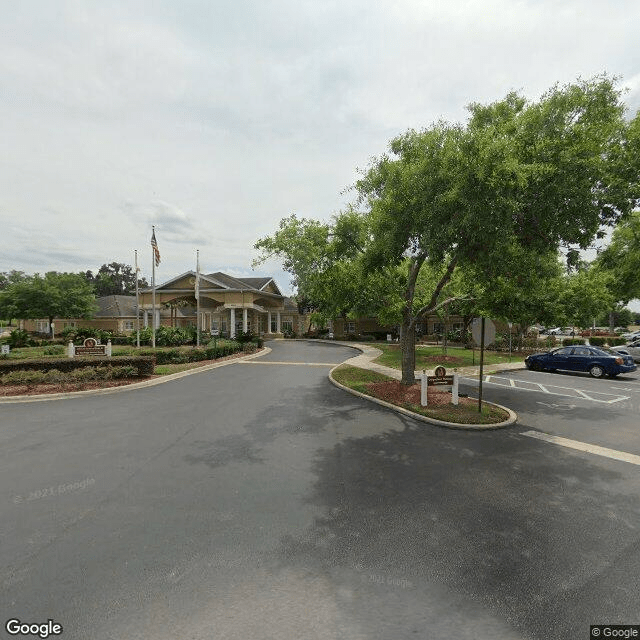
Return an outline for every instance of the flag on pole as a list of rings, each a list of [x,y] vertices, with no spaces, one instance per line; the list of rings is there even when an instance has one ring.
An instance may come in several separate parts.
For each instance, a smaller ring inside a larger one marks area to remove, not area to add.
[[[161,260],[156,238],[155,235],[155,228],[153,227],[151,242],[151,245],[153,249],[154,258],[155,266],[159,266]]]

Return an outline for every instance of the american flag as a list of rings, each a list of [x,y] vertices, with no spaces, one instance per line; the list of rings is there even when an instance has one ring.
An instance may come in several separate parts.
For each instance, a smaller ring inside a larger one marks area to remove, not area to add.
[[[151,244],[153,251],[154,256],[155,266],[159,266],[159,265],[161,261],[160,254],[157,243],[155,235],[155,229],[153,229],[152,233]]]

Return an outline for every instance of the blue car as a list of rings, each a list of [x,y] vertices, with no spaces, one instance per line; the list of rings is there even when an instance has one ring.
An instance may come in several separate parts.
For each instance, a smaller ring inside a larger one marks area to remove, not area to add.
[[[589,372],[592,377],[600,378],[606,375],[614,377],[622,373],[628,373],[636,370],[637,366],[630,355],[621,354],[603,347],[583,346],[568,346],[556,348],[547,352],[530,355],[524,360],[527,368],[536,371],[549,371],[564,370]]]

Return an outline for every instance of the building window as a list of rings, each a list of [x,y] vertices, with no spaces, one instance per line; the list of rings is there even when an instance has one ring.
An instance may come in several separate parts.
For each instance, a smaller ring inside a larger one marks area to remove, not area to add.
[[[64,322],[63,325],[63,329],[69,327],[76,327],[76,322],[74,321],[70,321],[72,322]]]
[[[281,324],[281,331],[284,333],[293,333],[293,322],[291,318],[283,318]]]
[[[36,332],[41,333],[49,333],[49,324],[47,320],[39,320],[37,321],[36,322]]]
[[[348,321],[346,324],[346,328],[347,334],[355,334],[356,330],[356,322],[354,321]]]
[[[272,333],[276,333],[277,331],[277,319],[276,317],[272,315],[271,323],[271,327],[270,332]]]
[[[443,325],[440,323],[434,323],[433,325],[432,334],[442,334],[443,332]]]
[[[133,331],[134,329],[134,321],[132,320],[124,320],[122,323],[122,330],[125,331]]]

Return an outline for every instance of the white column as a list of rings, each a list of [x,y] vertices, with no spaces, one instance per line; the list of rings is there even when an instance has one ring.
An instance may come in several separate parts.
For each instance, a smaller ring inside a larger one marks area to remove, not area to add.
[[[235,309],[231,307],[230,312],[230,332],[229,334],[231,338],[234,338],[236,334],[235,321]]]
[[[281,333],[281,316],[280,312],[277,312],[277,333]]]
[[[159,328],[160,324],[160,310],[159,308],[155,310],[155,327],[156,329]]]
[[[271,313],[269,310],[267,313],[267,328],[266,333],[271,334],[271,321],[272,323]]]
[[[144,328],[148,328],[149,324],[149,314],[147,310],[143,310],[143,324]]]
[[[243,308],[243,332],[246,333],[248,329],[248,310],[247,308]]]

